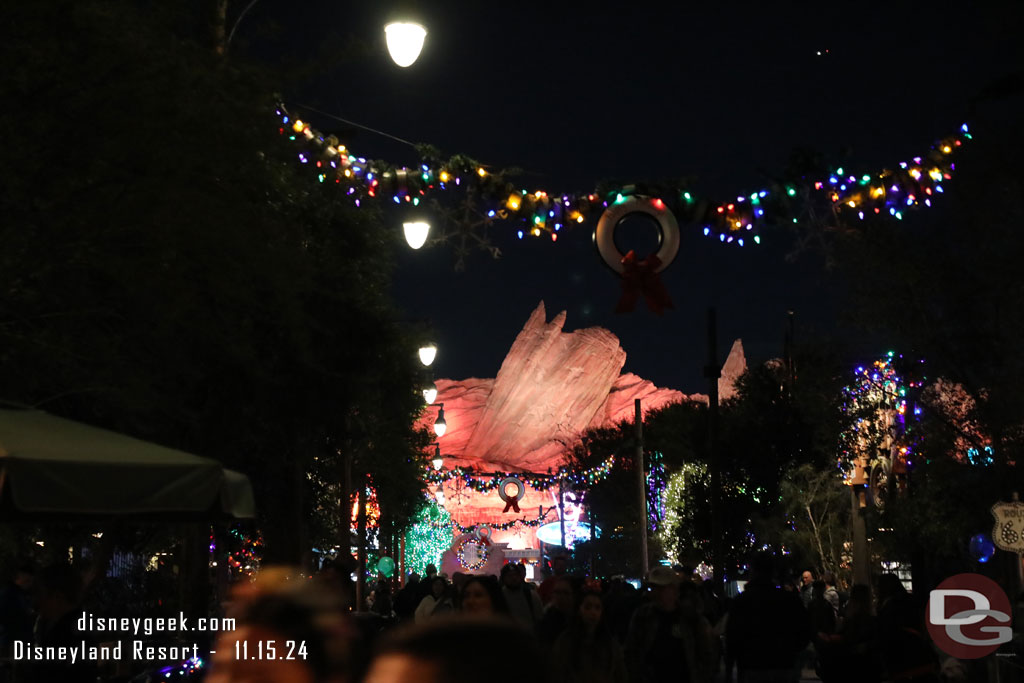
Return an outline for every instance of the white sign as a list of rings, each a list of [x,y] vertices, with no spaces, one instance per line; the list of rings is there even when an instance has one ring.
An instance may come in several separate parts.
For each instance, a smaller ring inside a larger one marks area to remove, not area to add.
[[[992,533],[992,539],[995,545],[1001,550],[1018,553],[1024,553],[1024,503],[1014,501],[998,503],[992,507],[991,511],[995,518],[995,526]]]
[[[537,549],[505,549],[504,554],[506,559],[540,559],[542,553]]]

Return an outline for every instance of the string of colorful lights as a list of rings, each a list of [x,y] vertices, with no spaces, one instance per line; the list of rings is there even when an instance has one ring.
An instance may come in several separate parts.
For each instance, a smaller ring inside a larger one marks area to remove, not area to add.
[[[457,467],[441,471],[431,470],[426,473],[426,480],[432,484],[439,484],[459,479],[467,486],[480,493],[487,493],[497,489],[501,481],[508,477],[516,477],[535,490],[546,491],[561,484],[576,487],[590,486],[604,479],[614,466],[615,456],[611,455],[602,463],[589,469],[578,472],[563,467],[553,474],[545,474],[525,472],[499,472],[479,474],[473,468]]]
[[[320,183],[335,183],[357,207],[367,200],[419,207],[425,200],[455,193],[473,194],[482,205],[483,224],[506,219],[517,223],[517,237],[547,235],[554,242],[564,227],[581,224],[634,194],[651,195],[673,212],[680,222],[698,226],[705,235],[736,246],[761,242],[763,229],[809,220],[813,216],[827,216],[837,224],[874,215],[887,215],[901,221],[906,210],[931,205],[934,197],[945,192],[943,184],[952,178],[954,153],[971,135],[965,123],[956,134],[940,139],[924,154],[891,169],[851,172],[839,166],[815,182],[802,178],[773,184],[726,201],[713,201],[696,197],[686,185],[677,182],[658,185],[629,185],[608,191],[596,189],[585,193],[564,193],[523,189],[507,179],[509,172],[489,169],[466,156],[455,156],[442,161],[431,147],[419,147],[422,162],[416,170],[355,156],[334,136],[324,134],[290,115],[283,105],[278,105],[279,133],[306,146],[298,154],[299,162],[313,168]]]
[[[191,677],[197,674],[205,668],[206,664],[200,657],[193,657],[177,665],[167,666],[158,670],[155,675],[162,680],[170,679],[173,676],[178,677],[182,676]]]
[[[238,525],[229,530],[226,544],[240,546],[233,550],[228,550],[226,561],[231,576],[235,578],[243,576],[251,578],[258,572],[262,556],[263,538],[257,531],[254,535],[246,534]],[[209,533],[209,551],[212,555],[216,549],[216,538],[212,527]]]
[[[518,518],[499,523],[480,523],[464,526],[449,518],[448,521],[440,520],[432,522],[426,522],[436,531],[446,531],[457,530],[461,533],[470,533],[482,527],[486,527],[492,530],[505,531],[519,525],[532,528],[541,526],[547,523],[547,519],[554,506],[544,510],[540,510],[538,515],[535,519],[523,518]]]
[[[521,518],[507,521],[502,523],[492,524],[483,523],[466,526],[453,522],[453,526],[462,533],[468,533],[476,530],[482,527],[487,527],[493,530],[502,531],[511,529],[517,525],[534,528],[544,525],[547,521],[547,517],[554,508],[553,506],[539,512],[541,513],[534,519]]]
[[[490,552],[489,546],[481,540],[470,538],[464,540],[459,546],[456,555],[456,559],[460,566],[466,569],[473,570],[479,569],[486,565],[489,558]],[[477,559],[473,562],[467,562],[465,555],[468,547],[472,547],[477,549]]]
[[[664,463],[664,456],[659,450],[647,454],[647,460],[651,465],[646,477],[649,529],[653,531],[659,528],[665,517],[666,513],[664,493],[668,483],[668,479]]]

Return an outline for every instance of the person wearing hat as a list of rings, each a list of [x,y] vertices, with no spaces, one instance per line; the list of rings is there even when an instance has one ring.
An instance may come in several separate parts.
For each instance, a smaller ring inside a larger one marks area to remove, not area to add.
[[[683,679],[690,683],[711,683],[713,672],[711,627],[696,608],[696,597],[693,590],[687,590],[686,599],[681,601],[680,577],[671,567],[659,566],[651,570],[646,581],[651,599],[637,609],[631,620],[625,643],[625,654],[631,682],[646,683]]]

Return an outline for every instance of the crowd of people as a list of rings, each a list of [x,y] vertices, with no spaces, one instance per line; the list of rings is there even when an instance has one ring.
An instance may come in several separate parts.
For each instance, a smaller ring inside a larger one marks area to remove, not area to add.
[[[897,681],[911,683],[932,683],[944,679],[939,657],[923,629],[924,608],[893,574],[880,577],[874,590],[861,584],[840,593],[834,577],[827,573],[818,578],[808,571],[793,583],[777,573],[773,555],[762,554],[752,558],[742,594],[726,600],[711,581],[702,581],[684,568],[654,567],[639,591],[621,577],[598,580],[570,574],[566,558],[554,558],[550,575],[538,586],[526,580],[525,565],[506,563],[498,576],[459,574],[449,577],[429,566],[424,577],[412,575],[393,596],[382,580],[371,593],[375,615],[356,615],[347,628],[333,632],[348,645],[329,649],[346,657],[334,662],[334,677],[312,676],[309,681],[364,681],[368,683],[467,683],[536,680],[564,683],[763,682],[795,683],[807,675],[828,683]],[[232,662],[214,663],[212,679],[218,683],[245,680],[231,674]]]
[[[526,679],[563,683],[762,682],[795,683],[810,672],[825,683],[899,681],[903,683],[933,683],[949,677],[923,628],[923,607],[893,574],[880,576],[874,590],[862,584],[840,593],[833,575],[805,572],[796,583],[779,576],[771,554],[752,557],[746,584],[739,595],[726,600],[711,581],[702,581],[683,567],[655,566],[639,591],[621,577],[598,580],[570,574],[567,557],[554,558],[549,576],[539,586],[527,581],[524,564],[504,564],[499,576],[460,574],[448,577],[430,565],[422,578],[413,573],[393,595],[383,576],[371,593],[372,612],[354,611],[350,567],[328,562],[316,576],[304,578],[283,569],[264,569],[253,583],[239,584],[225,607],[226,615],[237,619],[237,628],[219,633],[210,662],[201,673],[211,683],[254,681],[300,683],[502,683]],[[41,642],[73,641],[68,619],[77,612],[74,576],[50,570],[37,577],[35,638]],[[0,634],[5,644],[15,637],[31,639],[25,573],[20,573],[0,594]],[[24,680],[97,680],[44,666]],[[273,658],[264,649],[267,643],[276,643]]]

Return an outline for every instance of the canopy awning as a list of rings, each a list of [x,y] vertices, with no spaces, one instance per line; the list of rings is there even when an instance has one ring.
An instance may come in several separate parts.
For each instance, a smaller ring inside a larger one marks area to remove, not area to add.
[[[0,509],[20,515],[102,517],[136,515],[166,518],[226,517],[251,518],[256,515],[252,485],[244,474],[225,469],[219,462],[81,423],[54,416],[39,410],[2,407],[0,414]]]

